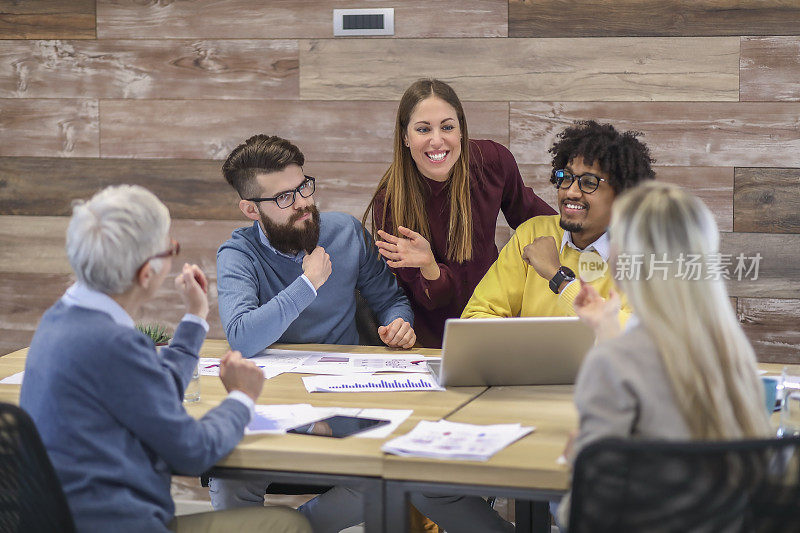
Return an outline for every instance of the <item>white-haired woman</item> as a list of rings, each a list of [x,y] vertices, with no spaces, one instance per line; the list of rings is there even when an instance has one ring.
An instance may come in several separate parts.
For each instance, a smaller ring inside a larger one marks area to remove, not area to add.
[[[686,440],[718,440],[765,437],[771,432],[764,406],[764,390],[758,375],[755,355],[731,307],[723,278],[706,275],[715,271],[714,259],[719,254],[719,234],[712,214],[702,201],[679,187],[651,181],[624,194],[614,204],[610,230],[612,267],[640,263],[640,271],[618,268],[615,282],[633,307],[634,315],[621,334],[616,316],[620,305],[616,296],[604,301],[590,285],[584,285],[574,305],[579,317],[594,328],[600,341],[588,354],[576,380],[575,401],[580,417],[579,432],[567,455],[571,462],[588,443],[608,437]],[[702,272],[686,270],[689,258],[701,258]],[[568,506],[562,504],[558,514],[563,524]]]

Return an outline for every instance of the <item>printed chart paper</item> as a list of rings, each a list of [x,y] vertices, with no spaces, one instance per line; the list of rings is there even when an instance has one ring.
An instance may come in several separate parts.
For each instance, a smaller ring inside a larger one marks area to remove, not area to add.
[[[389,375],[363,375],[356,374],[347,376],[314,376],[302,378],[308,392],[390,392],[413,391],[444,391],[445,389],[439,386],[430,374],[405,374],[397,376]]]

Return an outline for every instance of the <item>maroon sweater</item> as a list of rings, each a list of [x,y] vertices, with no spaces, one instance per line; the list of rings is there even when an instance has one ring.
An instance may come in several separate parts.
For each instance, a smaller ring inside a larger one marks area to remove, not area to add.
[[[496,220],[501,209],[512,229],[533,216],[557,214],[555,210],[535,194],[532,189],[524,185],[515,159],[507,148],[490,140],[470,140],[470,184],[473,225],[473,257],[469,262],[460,263],[447,259],[447,239],[450,211],[447,183],[424,178],[429,187],[426,208],[432,238],[430,245],[441,272],[437,280],[430,281],[425,279],[418,268],[392,268],[409,298],[415,315],[414,326],[418,341],[424,347],[441,348],[445,321],[449,318],[459,317],[476,286],[497,258],[498,252],[495,242]],[[383,194],[376,198],[373,220],[377,228],[383,212]],[[387,213],[387,227],[391,229],[391,213]]]

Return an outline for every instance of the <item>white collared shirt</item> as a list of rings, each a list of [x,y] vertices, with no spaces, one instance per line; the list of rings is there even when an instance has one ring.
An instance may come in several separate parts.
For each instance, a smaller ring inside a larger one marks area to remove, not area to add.
[[[80,282],[76,282],[67,289],[61,300],[66,306],[76,306],[105,313],[111,317],[117,325],[135,329],[135,323],[127,311],[108,295],[93,289]],[[234,390],[229,393],[227,398],[233,399],[245,405],[250,412],[251,420],[254,413],[254,401],[242,391]],[[193,322],[200,325],[206,333],[210,330],[207,321],[201,317],[187,312],[182,318],[182,321]]]
[[[580,252],[589,252],[594,251],[607,263],[609,258],[610,250],[610,240],[608,236],[608,231],[604,232],[601,236],[592,243],[583,249],[576,246],[573,241],[571,232],[565,230],[562,239],[561,245],[559,250],[559,254],[563,252],[564,247],[568,246]],[[573,283],[577,282],[577,279],[568,283],[561,292],[562,293]]]
[[[610,251],[610,240],[608,236],[608,232],[604,232],[601,236],[583,250],[575,245],[572,239],[572,235],[570,231],[565,231],[563,235],[559,253],[563,252],[564,246],[567,245],[580,252],[584,252],[595,251],[606,262],[608,262]]]

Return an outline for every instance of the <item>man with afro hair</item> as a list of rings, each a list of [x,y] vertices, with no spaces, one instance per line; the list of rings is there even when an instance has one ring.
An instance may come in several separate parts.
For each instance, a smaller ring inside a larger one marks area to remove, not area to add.
[[[641,133],[630,131],[621,133],[609,124],[600,124],[592,120],[577,122],[563,131],[548,152],[553,153],[551,181],[557,189],[558,215],[535,217],[520,225],[493,265],[476,288],[463,313],[462,318],[541,316],[574,316],[573,302],[580,291],[580,283],[575,282],[578,277],[595,288],[601,297],[608,299],[613,286],[612,275],[608,268],[609,242],[607,233],[613,201],[621,192],[655,176],[649,150],[638,138]],[[623,301],[620,316],[623,323],[630,314],[630,310]]]

